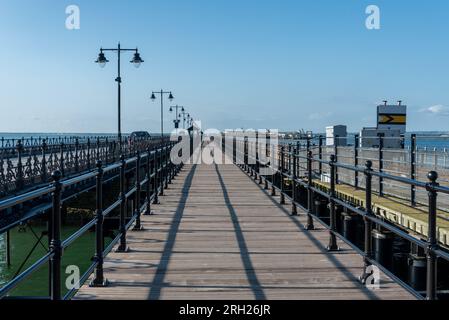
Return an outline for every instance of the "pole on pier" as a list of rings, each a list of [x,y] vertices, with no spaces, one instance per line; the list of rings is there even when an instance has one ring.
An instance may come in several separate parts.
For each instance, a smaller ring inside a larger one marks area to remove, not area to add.
[[[379,172],[381,173],[383,172],[384,162],[384,151],[383,153],[384,145],[384,133],[379,133],[378,136],[379,141],[378,158],[378,164]],[[383,188],[383,179],[382,177],[378,177],[378,187],[379,195],[382,196],[384,195]]]
[[[330,204],[330,236],[329,243],[328,248],[327,246],[328,251],[338,251],[339,249],[337,243],[336,234],[337,230],[336,221],[336,210],[335,199],[336,195],[335,188],[335,155],[331,155],[329,164],[330,168],[330,201],[329,206]]]
[[[98,171],[96,179],[96,229],[95,227],[96,235],[96,252],[94,258],[97,264],[96,267],[93,280],[90,282],[89,286],[94,287],[105,287],[108,285],[108,281],[104,277],[103,264],[104,260],[103,251],[104,243],[103,224],[104,220],[103,211],[103,180],[104,172],[102,166],[102,161],[97,161],[96,165]]]
[[[120,222],[119,231],[121,235],[120,238],[120,244],[116,251],[117,252],[127,252],[128,250],[126,239],[126,218],[125,216],[127,207],[126,186],[126,162],[123,153],[120,158],[121,163],[120,170],[120,215],[119,224]]]
[[[158,176],[159,172],[158,153],[158,148],[156,145],[156,147],[153,154],[153,167],[152,165],[153,172],[153,189],[154,195],[153,204],[159,204],[158,194],[159,192],[159,181]]]
[[[50,277],[50,296],[51,300],[61,300],[61,259],[62,255],[61,236],[61,201],[62,185],[60,181],[62,174],[60,171],[54,171],[52,175],[54,188],[52,204],[51,221],[51,237],[49,250],[54,253],[50,260],[50,268],[51,272]]]
[[[371,242],[372,224],[371,220],[367,217],[364,217],[365,230],[364,237],[364,254],[365,252],[364,261],[364,269],[362,274],[360,277],[361,283],[365,284],[371,274],[368,270],[371,265],[369,260],[372,256],[372,246]],[[366,185],[365,188],[365,211],[368,216],[373,216],[372,207],[372,161],[368,160],[366,163],[365,174]]]
[[[434,188],[440,185],[436,181],[438,178],[438,174],[434,171],[430,171],[427,176],[430,182],[428,183],[426,188],[428,192],[428,205],[429,209],[428,220],[428,246],[426,252],[427,259],[427,263],[426,300],[433,300],[437,299],[437,258],[434,251],[438,248],[437,229],[437,192]]]
[[[43,139],[42,144],[41,151],[42,151],[41,170],[41,180],[43,183],[47,182],[47,160],[46,156],[47,148],[47,143],[46,139]]]
[[[151,175],[153,171],[153,162],[151,158],[151,149],[149,146],[147,149],[146,175],[147,182],[146,185],[146,208],[144,214],[145,215],[150,215],[152,214],[151,209],[151,197],[152,179]]]
[[[285,192],[284,182],[285,164],[285,146],[281,146],[281,158],[280,175],[279,173],[280,181],[280,190],[281,188],[280,195],[280,203],[281,205],[285,204],[285,196],[284,192]]]
[[[135,184],[136,192],[134,198],[134,210],[133,215],[137,216],[136,217],[136,220],[135,225],[133,229],[133,231],[139,231],[143,230],[143,226],[141,224],[141,177],[140,173],[141,161],[141,156],[140,151],[136,151],[136,155],[137,159],[136,158],[135,179]]]
[[[297,200],[297,185],[296,181],[297,177],[297,159],[298,149],[294,147],[293,152],[293,156],[292,181],[292,210],[291,214],[294,216],[298,215],[297,207],[295,203]]]
[[[356,166],[356,168],[359,164],[359,148],[360,138],[358,134],[356,134],[354,138],[354,166]],[[358,188],[359,186],[359,172],[356,170],[354,170],[354,184],[355,188]]]
[[[416,143],[416,138],[417,138],[416,134],[412,134],[411,136],[410,163],[410,179],[415,180],[416,180],[416,150],[417,152]],[[412,184],[410,192],[411,192],[410,197],[412,206],[416,206],[416,186]]]
[[[312,180],[312,163],[313,155],[311,150],[310,152],[310,141],[308,138],[308,150],[309,150],[307,154],[307,172],[308,176],[307,187],[307,193],[308,197],[307,204],[307,222],[305,226],[306,230],[313,230],[315,229],[312,215],[313,209],[313,201]]]

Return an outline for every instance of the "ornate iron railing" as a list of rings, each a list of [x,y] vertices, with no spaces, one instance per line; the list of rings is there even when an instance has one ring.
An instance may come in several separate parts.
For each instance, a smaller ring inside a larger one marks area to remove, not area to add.
[[[53,171],[59,170],[63,177],[73,176],[95,168],[95,162],[101,160],[105,165],[117,161],[121,153],[128,158],[137,150],[143,151],[163,141],[160,137],[148,139],[134,140],[125,139],[120,146],[115,138],[105,137],[72,138],[66,137],[64,138],[52,138],[49,142],[47,139],[7,140],[0,149],[0,198],[26,191],[39,185],[47,183]]]
[[[424,182],[374,170],[372,160],[367,160],[364,166],[356,166],[338,162],[336,155],[332,154],[326,160],[319,154],[314,154],[310,145],[306,145],[305,154],[303,148],[299,149],[294,146],[282,146],[276,150],[274,146],[269,144],[269,139],[259,143],[258,138],[239,136],[234,138],[235,152],[233,156],[235,162],[250,176],[263,185],[267,191],[271,184],[271,195],[274,196],[279,190],[281,204],[285,204],[285,199],[289,199],[292,204],[291,214],[296,216],[298,207],[307,213],[307,220],[306,229],[314,230],[314,221],[318,221],[322,225],[329,230],[329,251],[338,250],[337,237],[349,245],[364,257],[364,271],[360,278],[362,282],[366,282],[371,274],[368,269],[373,265],[377,267],[417,297],[432,300],[437,299],[437,273],[438,259],[449,261],[449,254],[447,250],[441,247],[438,241],[437,210],[437,201],[438,195],[449,195],[449,188],[438,184],[438,172],[430,171],[427,176],[430,182]],[[375,214],[372,209],[373,181],[374,177],[407,185],[427,191],[428,205],[428,224],[427,237],[421,238],[415,237],[396,225],[388,222]],[[423,250],[426,256],[427,265],[426,272],[426,292],[420,292],[416,290],[376,260],[373,254],[372,239],[372,231],[374,226],[380,227],[413,244]],[[358,175],[364,180],[365,202],[364,208],[337,197],[336,186],[339,182],[337,170],[346,170]],[[364,237],[362,250],[357,246],[337,231],[336,210],[337,205],[344,208],[363,218],[364,222]],[[319,195],[328,201],[329,213],[329,223],[325,222],[322,218],[315,214],[313,208],[315,195]],[[320,177],[316,172],[322,172],[326,166],[330,188],[327,193],[315,185],[312,180]],[[306,192],[306,198],[305,205],[300,204],[300,188]],[[270,168],[273,174],[267,175],[261,174],[261,168]],[[292,182],[290,195],[286,189],[285,180]],[[274,156],[278,161],[271,161],[270,154]],[[262,152],[266,153],[262,158]]]
[[[132,225],[136,231],[141,230],[141,214],[151,214],[151,203],[157,203],[159,196],[183,166],[173,164],[170,159],[170,153],[174,143],[166,142],[155,145],[146,143],[144,152],[143,144],[134,151],[126,148],[126,155],[133,155],[127,159],[124,153],[114,162],[106,166],[101,157],[96,158],[95,167],[89,172],[67,179],[63,179],[63,173],[57,168],[51,175],[52,183],[48,183],[44,186],[32,191],[0,201],[0,212],[10,209],[14,210],[22,206],[28,208],[27,213],[21,221],[23,223],[49,212],[48,227],[49,248],[47,253],[40,258],[25,270],[6,283],[0,290],[0,298],[7,297],[9,293],[43,266],[49,264],[50,270],[48,286],[49,290],[49,296],[45,297],[53,300],[68,299],[72,297],[77,289],[73,288],[63,294],[62,290],[61,269],[61,262],[63,251],[92,228],[95,227],[95,254],[90,265],[80,279],[79,284],[84,283],[94,271],[95,275],[90,285],[95,286],[107,286],[103,270],[103,259],[117,243],[119,252],[127,249],[126,234]],[[93,187],[96,191],[96,204],[95,217],[85,224],[63,241],[61,237],[61,206],[73,196],[71,190],[74,186],[95,180]],[[108,246],[104,249],[104,231],[103,222],[115,209],[119,209],[119,232]],[[103,187],[112,175],[120,179],[120,188],[117,200],[107,207],[103,207]],[[17,221],[0,229],[0,233],[4,233],[17,225]],[[134,177],[132,186],[127,187],[127,173],[132,173]],[[129,201],[133,204],[131,215],[127,214]],[[34,207],[35,202],[41,203]]]

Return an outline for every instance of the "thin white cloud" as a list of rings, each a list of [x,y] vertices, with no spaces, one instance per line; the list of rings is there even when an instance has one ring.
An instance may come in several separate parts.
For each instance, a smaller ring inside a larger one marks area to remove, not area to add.
[[[331,112],[320,112],[316,113],[313,113],[308,116],[310,120],[318,120],[331,117],[334,114]]]
[[[430,114],[436,115],[449,116],[449,107],[439,104],[440,105],[435,105],[419,110],[422,112],[424,112]]]

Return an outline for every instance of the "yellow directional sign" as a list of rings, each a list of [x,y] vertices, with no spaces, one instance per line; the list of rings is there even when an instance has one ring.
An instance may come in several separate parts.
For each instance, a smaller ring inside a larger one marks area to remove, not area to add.
[[[406,115],[404,114],[379,114],[379,124],[390,125],[405,125],[406,123]]]

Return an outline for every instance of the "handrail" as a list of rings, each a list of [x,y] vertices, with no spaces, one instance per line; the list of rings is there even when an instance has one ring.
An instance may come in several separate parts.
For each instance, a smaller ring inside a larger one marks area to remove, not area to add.
[[[286,197],[292,200],[292,214],[296,215],[296,206],[301,207],[307,214],[308,218],[306,228],[310,230],[314,229],[313,220],[320,222],[329,232],[330,237],[328,251],[338,250],[335,240],[336,236],[349,244],[350,241],[337,232],[335,211],[337,205],[348,209],[363,218],[365,225],[364,231],[365,235],[363,255],[364,259],[364,271],[361,277],[362,282],[367,280],[370,275],[368,271],[371,265],[375,265],[397,280],[398,278],[373,258],[371,239],[371,233],[374,224],[386,229],[396,235],[424,249],[427,257],[426,293],[425,298],[431,300],[437,299],[436,273],[437,257],[449,261],[449,253],[439,245],[437,237],[437,200],[438,194],[449,194],[449,188],[437,184],[438,175],[434,170],[428,173],[428,182],[421,181],[374,170],[372,166],[372,161],[368,160],[364,166],[347,164],[339,162],[336,154],[330,154],[330,161],[322,159],[321,154],[317,157],[312,154],[310,142],[306,146],[306,155],[301,155],[297,147],[290,145],[281,145],[275,154],[271,154],[275,149],[264,140],[260,143],[257,136],[250,139],[246,137],[234,138],[234,145],[238,146],[235,151],[234,162],[242,167],[242,169],[261,184],[265,181],[265,190],[271,183],[272,190],[271,194],[275,195],[278,190],[281,196],[281,204],[284,203]],[[416,188],[424,189],[428,194],[428,235],[426,240],[419,239],[407,233],[397,226],[380,219],[372,210],[372,177],[377,177],[382,181],[393,181],[405,184],[411,187],[413,192]],[[337,177],[337,168],[349,170],[350,172],[363,174],[365,178],[365,208],[356,207],[349,203],[341,200],[336,193],[336,185],[339,181]],[[319,194],[329,201],[330,207],[330,224],[325,224],[312,210],[313,194]],[[319,164],[319,173],[322,173],[322,166],[328,166],[331,171],[326,174],[330,180],[330,189],[325,192],[316,187],[312,181],[314,173],[313,163]],[[299,203],[297,192],[292,190],[292,196],[288,196],[284,188],[284,179],[290,180],[295,191],[298,186],[304,187],[308,194],[306,208]],[[416,296],[424,298],[421,294],[402,281],[396,281]],[[261,161],[260,149],[261,143],[265,144],[265,157],[271,161]],[[260,171],[261,167],[272,169],[271,174],[263,175]],[[308,166],[300,168],[299,159],[306,162]],[[305,178],[298,177],[298,169],[305,173]]]

